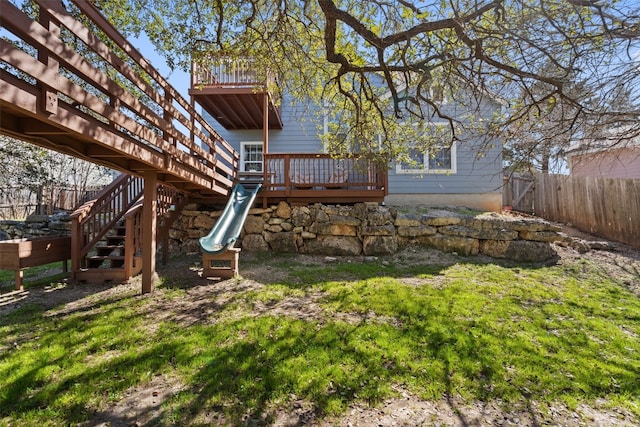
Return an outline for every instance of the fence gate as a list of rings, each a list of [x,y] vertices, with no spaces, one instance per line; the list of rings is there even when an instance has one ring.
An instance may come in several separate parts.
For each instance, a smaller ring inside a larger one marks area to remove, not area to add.
[[[504,206],[510,206],[512,210],[525,213],[532,214],[534,213],[534,202],[535,178],[531,176],[512,175],[504,177],[503,202]]]

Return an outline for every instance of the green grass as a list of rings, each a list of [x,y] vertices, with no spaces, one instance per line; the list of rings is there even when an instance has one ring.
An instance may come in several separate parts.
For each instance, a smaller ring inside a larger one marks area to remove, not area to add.
[[[200,306],[213,310],[204,322],[183,322],[179,316],[164,316],[162,323],[152,322],[153,306],[161,302],[177,308],[190,291],[181,267],[165,275],[160,292],[144,298],[130,292],[94,301],[75,310],[58,312],[31,303],[0,318],[0,425],[65,425],[85,422],[126,396],[128,391],[161,375],[180,384],[179,390],[164,402],[155,425],[203,424],[206,412],[223,414],[229,424],[243,424],[244,420],[262,417],[299,399],[311,403],[319,415],[340,415],[353,402],[377,403],[396,394],[397,385],[424,399],[438,400],[447,395],[470,401],[499,401],[506,406],[535,401],[542,406],[561,402],[571,407],[600,400],[640,415],[640,299],[628,291],[623,283],[585,260],[558,266],[540,266],[461,263],[450,265],[430,265],[407,262],[342,262],[326,265],[300,264],[290,255],[263,255],[242,263],[242,268],[251,271],[251,262],[282,271],[283,280],[261,280],[261,285],[226,296],[212,290]],[[287,299],[299,300],[301,312],[311,312],[312,303],[321,313],[304,317],[256,307],[273,307]]]
[[[60,281],[66,277],[68,277],[68,273],[62,273],[61,262],[55,262],[46,265],[31,267],[24,269],[23,274],[23,283],[26,289],[30,286],[40,286]],[[15,284],[15,275],[14,271],[4,270],[0,270],[0,291],[4,286],[13,287]],[[51,274],[53,270],[56,274]]]

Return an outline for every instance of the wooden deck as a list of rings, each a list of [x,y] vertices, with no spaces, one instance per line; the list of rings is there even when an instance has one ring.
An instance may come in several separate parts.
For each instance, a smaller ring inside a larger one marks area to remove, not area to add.
[[[245,129],[263,129],[265,122],[265,111],[267,111],[267,128],[272,129],[282,129],[283,125],[279,104],[280,98],[279,94],[270,92],[268,88],[278,87],[268,82],[274,83],[276,78],[268,77],[266,82],[258,77],[250,60],[233,60],[224,57],[213,58],[208,66],[193,64],[192,71],[191,88],[188,93],[216,120],[225,128],[230,130]]]
[[[263,186],[256,200],[265,207],[280,201],[286,201],[294,205],[307,205],[315,203],[336,204],[352,204],[360,202],[383,202],[388,192],[387,180],[388,176],[386,168],[366,159],[353,156],[346,158],[333,158],[326,154],[286,153],[267,153],[265,157],[265,169],[260,172],[238,172],[238,181],[246,186],[251,187],[259,183]],[[206,203],[224,204],[227,200],[218,196],[199,201]]]

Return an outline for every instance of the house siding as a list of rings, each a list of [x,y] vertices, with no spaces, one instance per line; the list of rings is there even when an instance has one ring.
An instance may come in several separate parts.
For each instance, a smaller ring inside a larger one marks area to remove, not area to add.
[[[452,173],[438,173],[424,174],[396,173],[395,163],[389,173],[389,194],[457,194],[480,193],[502,193],[502,142],[495,138],[489,141],[480,141],[485,137],[470,138],[460,135],[462,140],[457,143],[456,152],[456,171]],[[443,113],[452,117],[469,117],[489,119],[500,106],[490,101],[483,101],[478,108],[464,108],[461,103],[450,103],[440,108]],[[462,99],[462,104],[473,105],[472,99]]]
[[[484,144],[483,156],[479,156],[479,141],[470,140],[458,142],[456,159],[457,165],[455,173],[443,174],[397,174],[394,163],[389,165],[388,193],[406,196],[414,194],[455,195],[463,195],[470,194],[481,195],[485,194],[500,195],[502,191],[502,142],[496,139],[490,144]],[[323,131],[323,119],[320,106],[303,107],[295,103],[289,98],[285,97],[282,104],[281,114],[284,125],[282,130],[269,130],[269,153],[316,153],[324,151],[319,136]],[[222,136],[235,148],[239,150],[242,141],[262,141],[263,135],[262,130],[239,130],[229,131],[223,128],[209,116],[205,116]],[[465,111],[456,105],[445,106],[442,111],[453,116],[461,116],[468,115],[476,117],[479,115],[488,117],[494,113],[499,106],[493,103],[483,103],[480,109]]]
[[[269,129],[268,149],[270,153],[315,153],[322,152],[322,146],[317,136],[322,130],[322,119],[320,107],[316,106],[302,106],[298,104],[294,104],[290,98],[284,97],[281,108],[281,116],[284,124],[283,129]],[[226,140],[238,151],[242,142],[253,141],[263,141],[263,130],[236,130],[230,131],[223,128],[205,111],[203,115],[221,135]]]

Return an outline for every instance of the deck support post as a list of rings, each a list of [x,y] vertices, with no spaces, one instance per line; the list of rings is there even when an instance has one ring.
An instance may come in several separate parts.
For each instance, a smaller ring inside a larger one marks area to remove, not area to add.
[[[156,266],[156,250],[157,244],[156,240],[157,232],[157,171],[150,170],[144,172],[144,194],[142,220],[142,293],[149,293],[153,291],[154,283],[157,279]]]
[[[269,187],[267,165],[266,156],[264,155],[268,153],[269,122],[269,94],[268,89],[265,85],[265,88],[263,98],[263,183],[264,189],[268,189]],[[263,196],[263,207],[266,208],[267,206],[267,198]]]

